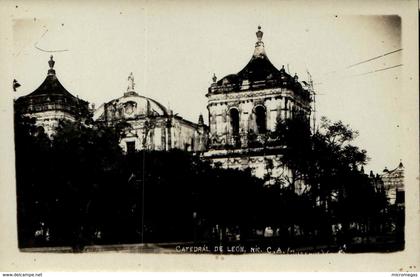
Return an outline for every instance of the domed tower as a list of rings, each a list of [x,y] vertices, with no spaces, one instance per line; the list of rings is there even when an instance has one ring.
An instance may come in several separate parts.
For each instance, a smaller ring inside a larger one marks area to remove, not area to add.
[[[206,134],[206,127],[201,121],[197,124],[189,121],[176,114],[155,100],[138,94],[135,90],[134,75],[131,73],[128,78],[128,84],[127,89],[123,96],[103,104],[95,110],[93,119],[110,125],[114,125],[120,122],[126,122],[127,126],[120,144],[125,152],[130,152],[144,149],[165,151],[176,148],[188,151],[203,151],[203,144],[207,142],[204,137]]]
[[[309,120],[311,109],[311,101],[310,92],[301,85],[297,75],[293,77],[286,72],[283,65],[279,70],[271,63],[266,53],[263,39],[263,32],[259,25],[256,33],[257,39],[253,55],[247,65],[236,74],[230,74],[218,80],[215,74],[206,96],[208,100],[209,126],[210,130],[209,139],[209,150],[205,155],[215,163],[220,163],[225,167],[242,168],[250,166],[256,175],[263,177],[266,157],[271,157],[278,160],[280,146],[269,147],[271,139],[269,133],[275,130],[277,121],[288,118],[298,113],[303,115]]]
[[[42,126],[47,134],[52,135],[58,125],[59,120],[65,119],[72,121],[85,118],[87,117],[89,113],[88,102],[84,101],[73,95],[65,89],[58,79],[54,67],[55,63],[52,54],[48,62],[49,68],[47,76],[42,84],[33,92],[25,96],[18,98],[15,102],[15,112],[19,113],[26,116],[36,117],[36,124]]]

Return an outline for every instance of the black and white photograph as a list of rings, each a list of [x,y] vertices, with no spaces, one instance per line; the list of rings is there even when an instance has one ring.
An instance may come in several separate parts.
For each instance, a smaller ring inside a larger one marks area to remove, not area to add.
[[[361,262],[351,265],[351,260],[376,254],[383,263],[372,267],[379,271],[418,271],[419,152],[418,83],[418,11],[416,1],[367,1],[359,6],[344,2],[270,1],[265,2],[205,1],[64,1],[59,3],[50,1],[19,2],[6,1],[9,36],[0,51],[7,59],[8,74],[5,82],[2,124],[8,127],[7,159],[11,177],[2,179],[2,187],[8,185],[4,212],[14,224],[2,226],[2,233],[18,253],[35,264],[37,259],[69,257],[82,260],[96,255],[117,263],[123,256],[142,261],[131,265],[134,270],[155,270],[150,261],[146,267],[142,257],[156,259],[155,268],[165,268],[159,261],[193,259],[219,261],[226,270],[229,259],[235,271],[248,271],[234,264],[235,259],[261,260],[260,271],[271,270],[264,262],[304,256],[323,259],[332,255],[346,265],[341,269],[368,271],[369,266]],[[316,264],[324,270],[336,270],[331,261]],[[203,268],[184,266],[184,272]],[[399,264],[408,251],[414,254]],[[396,264],[384,262],[394,256]],[[294,271],[304,270],[296,264]]]

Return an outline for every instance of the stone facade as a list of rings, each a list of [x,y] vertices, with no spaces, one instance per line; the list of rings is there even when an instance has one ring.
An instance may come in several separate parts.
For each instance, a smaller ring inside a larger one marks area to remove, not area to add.
[[[155,100],[139,95],[134,89],[134,78],[131,73],[128,79],[129,83],[127,90],[122,97],[103,104],[94,113],[94,120],[104,122],[110,125],[114,125],[120,122],[124,122],[129,125],[125,129],[124,136],[121,141],[121,147],[126,152],[144,149],[166,151],[172,149],[179,149],[194,152],[206,150],[207,136],[207,128],[204,124],[202,117],[200,116],[198,124],[186,120],[171,111]]]
[[[309,90],[301,85],[296,74],[292,77],[285,71],[284,66],[279,70],[268,60],[262,40],[263,33],[259,27],[257,33],[257,40],[254,52],[248,64],[239,73],[228,75],[217,81],[217,77],[213,75],[213,82],[207,92],[209,120],[209,150],[203,155],[214,163],[218,163],[226,168],[251,168],[254,174],[259,177],[263,177],[269,171],[272,164],[277,172],[272,172],[276,177],[287,172],[286,168],[281,169],[279,158],[281,154],[282,146],[276,145],[269,134],[275,130],[277,121],[289,118],[298,113],[304,115],[309,120],[311,109],[311,99]]]
[[[42,84],[33,92],[25,96],[18,98],[15,102],[15,111],[23,115],[37,118],[36,119],[36,124],[43,127],[46,133],[51,136],[54,132],[60,120],[64,119],[74,121],[85,117],[89,111],[87,102],[74,96],[65,89],[59,81],[53,68],[55,63],[51,55],[49,62],[49,70],[46,78]]]
[[[400,162],[399,166],[392,170],[388,170],[386,167],[383,172],[380,176],[383,182],[384,187],[388,200],[391,205],[395,204],[400,206],[404,206],[404,168],[402,162]]]

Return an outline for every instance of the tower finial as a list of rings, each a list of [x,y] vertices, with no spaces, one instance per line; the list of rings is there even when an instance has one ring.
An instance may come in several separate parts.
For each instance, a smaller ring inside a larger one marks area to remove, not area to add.
[[[200,125],[204,125],[204,122],[203,115],[200,113],[198,121],[199,126]]]
[[[53,54],[52,56],[51,54],[50,59],[48,62],[50,69],[48,71],[48,75],[55,75],[55,70],[53,68],[55,64],[55,61],[53,59]]]
[[[253,56],[257,58],[264,58],[265,54],[264,45],[263,40],[262,42],[263,32],[261,31],[261,27],[259,24],[258,28],[258,32],[257,30],[256,35],[258,40],[255,45],[255,48]]]
[[[214,72],[213,75],[212,79],[214,83],[217,81],[217,78]]]
[[[51,69],[53,69],[55,62],[53,59],[53,54],[52,56],[51,54],[50,59],[48,62]]]
[[[257,30],[256,34],[258,41],[258,42],[262,42],[261,41],[264,33],[261,31],[261,27],[259,24],[258,28],[258,32]]]

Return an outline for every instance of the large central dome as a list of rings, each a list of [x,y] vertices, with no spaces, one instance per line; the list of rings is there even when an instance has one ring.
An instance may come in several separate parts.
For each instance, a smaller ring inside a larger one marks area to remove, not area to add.
[[[140,95],[134,91],[134,78],[131,74],[128,78],[129,84],[126,91],[122,97],[115,99],[103,104],[95,111],[94,116],[94,120],[110,120],[133,119],[145,117],[149,117],[168,116],[170,113],[168,109],[164,106],[155,100],[144,96]]]

